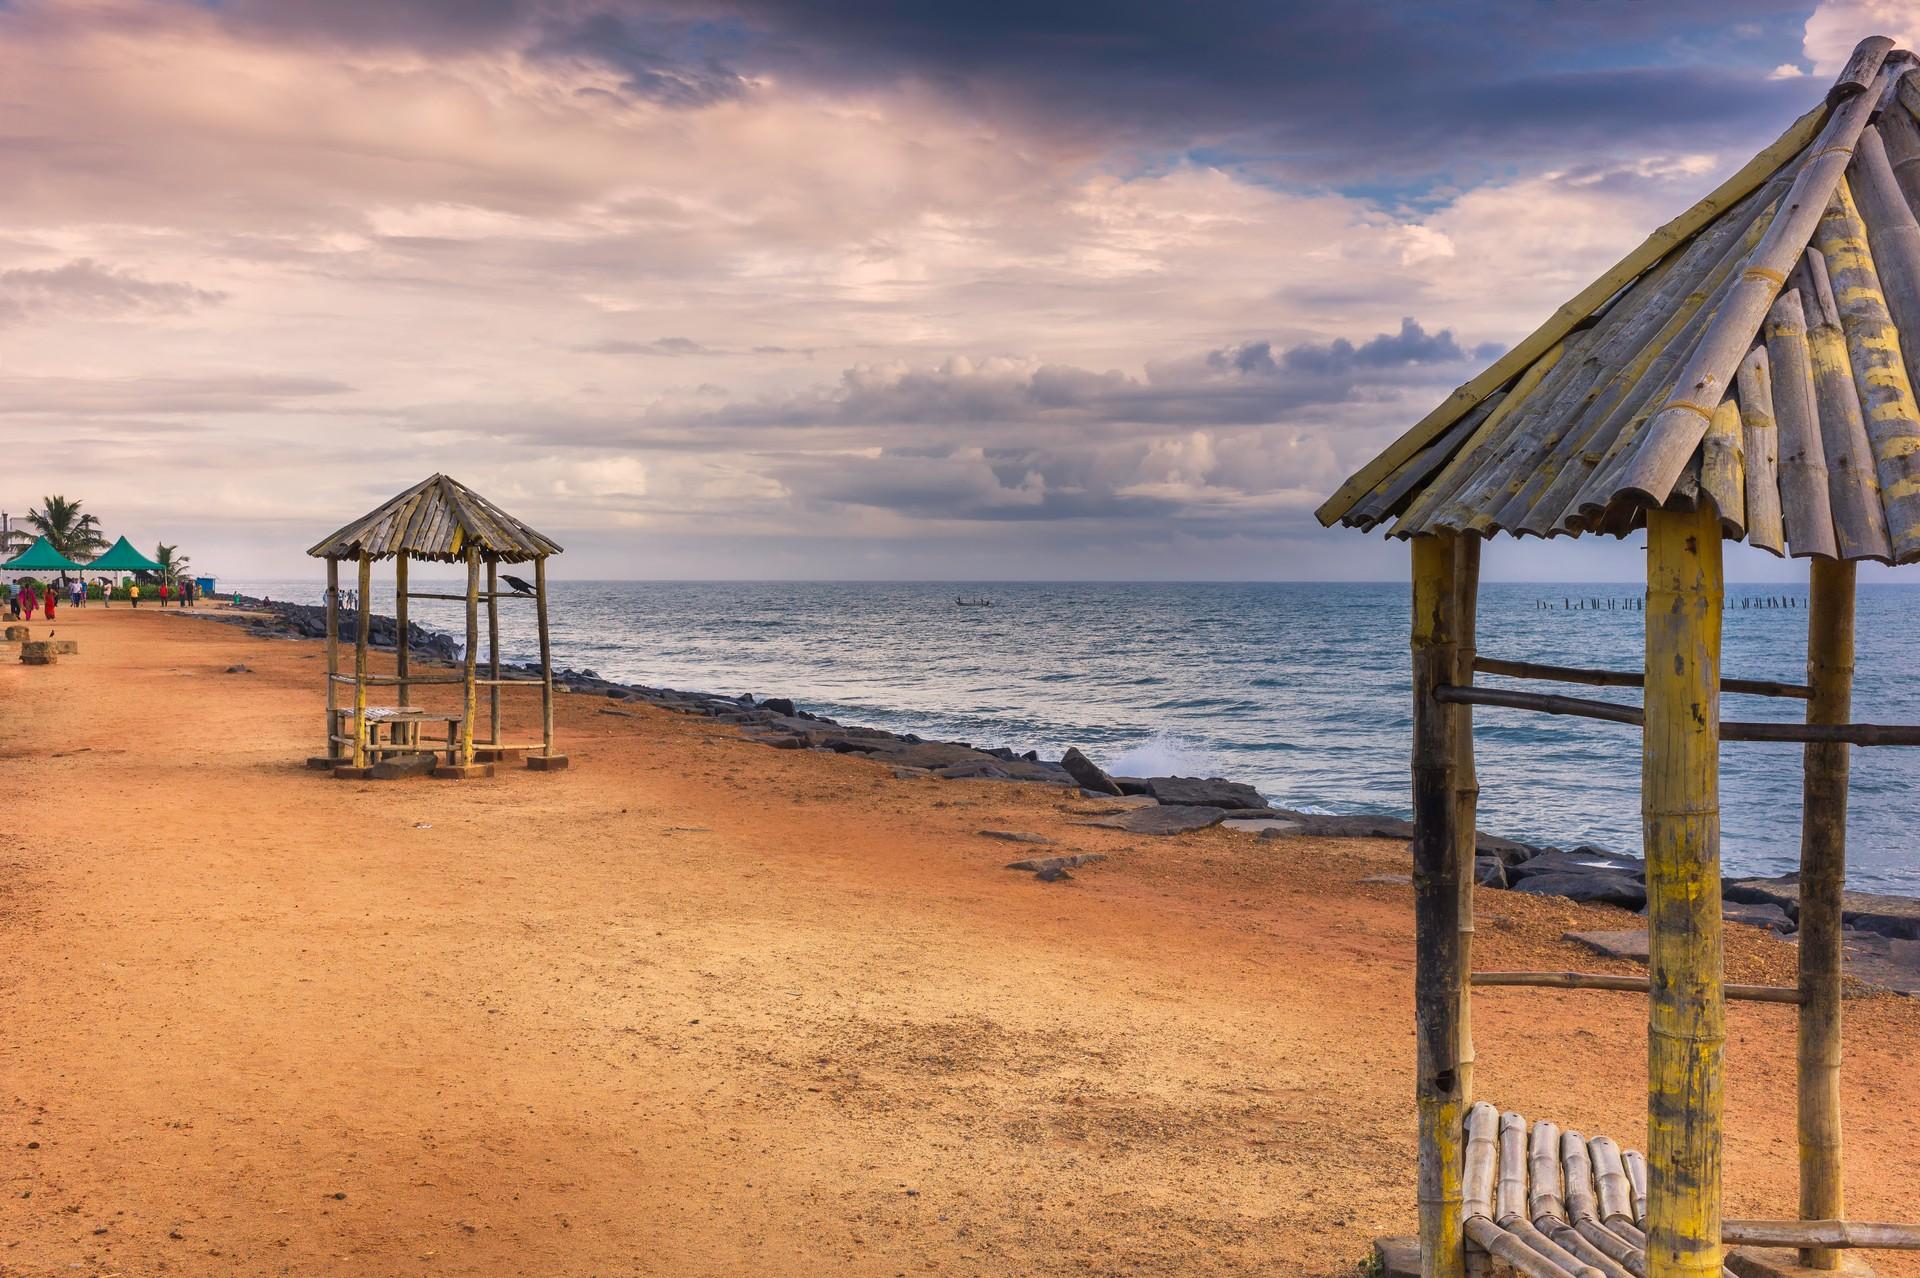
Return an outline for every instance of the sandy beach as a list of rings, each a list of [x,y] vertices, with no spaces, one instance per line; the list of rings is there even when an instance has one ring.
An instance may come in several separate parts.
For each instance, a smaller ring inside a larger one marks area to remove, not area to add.
[[[1047,785],[909,779],[857,757],[762,748],[709,721],[583,696],[561,696],[556,715],[570,770],[463,782],[343,783],[301,766],[322,733],[322,650],[156,609],[62,612],[56,630],[81,650],[48,668],[0,664],[0,778],[13,818],[0,836],[0,1274],[662,1275],[803,1274],[1351,1274],[1375,1235],[1412,1230],[1411,892],[1367,877],[1405,872],[1405,847],[1381,840],[1258,840],[1219,829],[1163,840],[1076,825],[1099,805]],[[1644,1127],[1645,1003],[1632,995],[1501,990],[1476,998],[1477,1094],[1505,1107],[1639,1145]],[[1919,1187],[1920,1006],[1892,995],[1848,1003],[1849,1216],[1908,1218]],[[1728,1214],[1794,1214],[1792,1009],[1743,1003],[1729,1011]],[[1503,892],[1482,903],[1476,966],[1635,971],[1577,952],[1564,930],[1630,926],[1625,911]],[[1111,858],[1054,884],[1001,868],[1026,851],[979,831],[1028,831]],[[1728,980],[1791,981],[1793,949],[1754,928],[1729,927]],[[1920,1274],[1920,1260],[1880,1253],[1881,1274]]]

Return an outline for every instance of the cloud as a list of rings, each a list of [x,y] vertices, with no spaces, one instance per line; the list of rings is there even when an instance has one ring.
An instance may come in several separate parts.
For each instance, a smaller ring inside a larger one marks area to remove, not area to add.
[[[146,280],[134,271],[101,264],[89,258],[78,258],[57,267],[0,269],[0,323],[18,322],[29,317],[55,315],[91,318],[133,318],[181,314],[225,300],[226,293],[199,288],[184,282]]]

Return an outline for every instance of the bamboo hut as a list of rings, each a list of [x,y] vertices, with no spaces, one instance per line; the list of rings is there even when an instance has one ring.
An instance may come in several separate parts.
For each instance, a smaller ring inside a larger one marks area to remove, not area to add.
[[[554,750],[552,662],[548,620],[547,558],[562,548],[451,477],[435,474],[325,538],[307,552],[326,561],[327,751],[310,762],[343,778],[366,778],[383,757],[428,752],[422,726],[431,723],[446,725],[445,757],[433,774],[448,779],[491,774],[494,760],[523,753],[529,768],[542,771],[564,769],[568,759]],[[465,605],[465,647],[460,673],[415,673],[407,641],[410,600],[452,600]],[[540,674],[502,677],[499,641],[499,604],[505,598],[530,600],[536,609]],[[368,665],[371,624],[371,569],[375,560],[394,560],[397,641],[394,674],[370,673]],[[510,742],[502,739],[502,691],[520,688],[540,691],[541,733],[539,742]],[[351,674],[340,671],[340,564],[350,560],[357,568],[357,621]],[[414,591],[409,584],[410,563],[424,561],[465,566],[464,594]],[[460,684],[464,695],[461,712],[432,714],[412,704],[412,689],[431,684]],[[534,586],[531,592],[500,590],[500,566],[533,563]],[[486,689],[488,734],[481,740],[474,736],[481,687]],[[370,688],[392,688],[395,705],[369,707]],[[485,674],[481,672],[479,630],[483,603],[487,630]],[[351,687],[351,702],[343,707],[338,694]]]
[[[1877,37],[1861,43],[1823,101],[1721,187],[1669,223],[1350,478],[1317,512],[1322,524],[1384,530],[1412,548],[1418,1161],[1421,1273],[1431,1278],[1483,1271],[1494,1259],[1535,1278],[1718,1275],[1730,1243],[1799,1248],[1798,1266],[1832,1270],[1847,1247],[1920,1247],[1920,1227],[1848,1221],[1842,1194],[1840,1109],[1842,921],[1849,746],[1920,745],[1920,728],[1851,721],[1855,564],[1920,562],[1920,75],[1913,55]],[[1496,705],[1640,726],[1651,970],[1645,979],[1472,971],[1472,881],[1476,801],[1472,706]],[[1641,991],[1648,999],[1648,1119],[1645,1156],[1474,1102],[1470,996],[1474,984]],[[1480,658],[1474,640],[1480,545],[1487,536],[1621,536],[1642,528],[1648,537],[1643,671],[1578,670]],[[1723,983],[1717,763],[1722,742],[1795,741],[1804,744],[1799,973],[1795,987],[1757,990]],[[1721,1155],[1726,1001],[1759,998],[1798,1008],[1798,1218],[1723,1221]],[[1720,676],[1723,539],[1812,560],[1806,684],[1779,685]],[[1474,685],[1475,672],[1643,689],[1642,707]],[[1805,723],[1722,721],[1721,694],[1803,699]]]

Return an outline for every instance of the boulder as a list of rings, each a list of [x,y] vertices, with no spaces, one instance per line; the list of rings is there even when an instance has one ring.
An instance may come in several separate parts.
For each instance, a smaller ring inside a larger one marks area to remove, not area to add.
[[[1067,772],[1083,789],[1106,795],[1118,796],[1123,793],[1117,783],[1078,749],[1069,747],[1060,760],[1061,765]]]
[[[1779,933],[1788,933],[1794,930],[1795,925],[1793,920],[1782,907],[1771,903],[1751,903],[1723,901],[1723,917],[1728,921],[1764,928]]]
[[[1499,856],[1475,856],[1475,883],[1480,886],[1496,888],[1508,887],[1507,866]]]
[[[1221,822],[1223,828],[1263,837],[1279,837],[1304,833],[1303,828],[1296,821],[1274,818],[1250,818],[1229,816]]]
[[[1042,873],[1049,870],[1069,868],[1101,862],[1107,859],[1107,854],[1096,852],[1027,859],[1008,864],[1005,868],[1012,870],[1027,871]]]
[[[1081,824],[1122,830],[1138,834],[1169,836],[1206,828],[1219,823],[1225,816],[1224,809],[1185,805],[1165,806],[1158,805],[1112,816],[1095,818]]]
[[[1156,800],[1146,795],[1116,797],[1103,794],[1096,794],[1081,790],[1081,797],[1097,800],[1097,806],[1077,809],[1079,815],[1111,815],[1140,808],[1159,806]]]
[[[1545,852],[1516,863],[1510,867],[1509,876],[1516,883],[1545,874],[1577,874],[1601,871],[1628,875],[1638,878],[1644,876],[1644,865],[1638,858],[1603,852],[1588,854],[1576,851]]]
[[[370,768],[369,775],[373,780],[395,780],[404,778],[429,776],[434,772],[437,762],[437,756],[428,752],[386,756]]]
[[[1510,865],[1526,860],[1540,853],[1542,849],[1518,841],[1489,834],[1483,831],[1476,831],[1476,854],[1480,857],[1496,857],[1505,864]]]
[[[1043,846],[1053,846],[1056,841],[1046,836],[1032,832],[989,829],[980,829],[976,833],[982,837],[1007,842]]]
[[[1564,933],[1562,939],[1574,943],[1605,957],[1646,962],[1650,955],[1649,932],[1645,929],[1605,931],[1571,931]]]
[[[1776,905],[1793,917],[1797,917],[1799,901],[1798,873],[1789,873],[1773,878],[1755,878],[1723,882],[1722,893],[1724,901]]]
[[[789,698],[767,698],[760,703],[761,708],[783,716],[793,716],[796,712],[794,704]]]
[[[1920,941],[1849,930],[1844,937],[1844,964],[1846,973],[1872,985],[1909,995],[1920,995]]]
[[[5,628],[5,639],[9,642],[24,642],[31,639],[31,631],[29,625],[11,624]]]
[[[1556,896],[1580,902],[1606,903],[1637,910],[1646,904],[1646,889],[1640,881],[1621,872],[1601,871],[1544,873],[1521,879],[1513,884],[1513,890],[1525,893]]]
[[[1145,792],[1164,805],[1210,807],[1225,809],[1268,809],[1270,805],[1251,785],[1219,779],[1202,779],[1175,777],[1157,777],[1145,780]]]
[[[24,664],[45,666],[57,663],[57,654],[54,644],[48,641],[27,641],[20,644],[19,661]]]

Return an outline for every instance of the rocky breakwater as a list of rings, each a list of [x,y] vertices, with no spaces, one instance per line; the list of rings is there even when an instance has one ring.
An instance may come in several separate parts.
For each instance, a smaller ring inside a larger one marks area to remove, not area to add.
[[[326,609],[321,606],[269,601],[238,596],[239,606],[252,616],[224,610],[184,611],[185,615],[195,615],[239,626],[262,638],[324,638],[326,634]],[[412,623],[408,624],[409,652],[428,659],[454,662],[461,659],[461,645],[452,636]],[[395,618],[376,614],[369,617],[369,646],[383,651],[398,649],[398,625]],[[357,634],[357,614],[343,611],[340,618],[342,644],[352,645]]]

